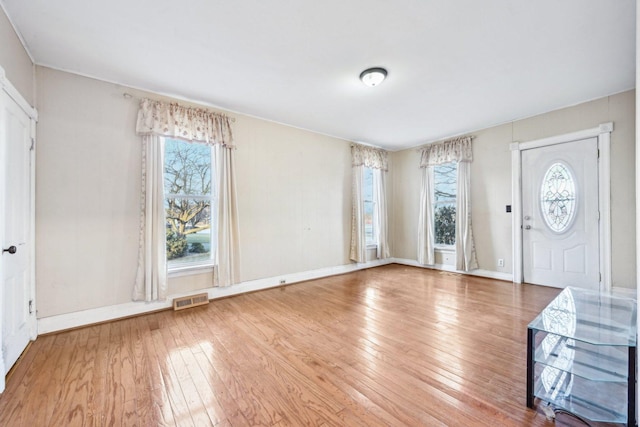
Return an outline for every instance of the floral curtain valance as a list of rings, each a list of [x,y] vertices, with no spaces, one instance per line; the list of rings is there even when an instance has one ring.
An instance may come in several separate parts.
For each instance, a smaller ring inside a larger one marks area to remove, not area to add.
[[[225,115],[198,108],[187,107],[174,103],[169,103],[147,99],[141,99],[137,120],[136,131],[139,135],[155,135],[180,138],[189,141],[203,142],[210,145],[220,144],[227,146],[233,146],[233,137],[230,122],[230,118]]]
[[[420,149],[421,153],[420,168],[451,162],[472,162],[472,150],[471,146],[472,136],[467,136],[438,143],[432,144]]]
[[[363,166],[375,169],[380,169],[386,171],[388,170],[387,151],[380,149],[365,146],[357,144],[352,144],[351,148],[352,150],[352,166]]]

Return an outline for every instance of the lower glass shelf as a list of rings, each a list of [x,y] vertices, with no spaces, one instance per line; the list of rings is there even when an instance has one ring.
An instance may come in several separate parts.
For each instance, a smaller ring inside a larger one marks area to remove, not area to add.
[[[597,381],[626,382],[628,378],[628,348],[620,346],[598,346],[550,333],[538,332],[536,339],[540,339],[535,352],[535,361],[566,371],[585,378]]]
[[[620,382],[606,382],[592,381],[559,369],[536,362],[535,371],[535,378],[534,395],[542,400],[555,406],[590,420],[598,422],[627,423],[627,384]]]

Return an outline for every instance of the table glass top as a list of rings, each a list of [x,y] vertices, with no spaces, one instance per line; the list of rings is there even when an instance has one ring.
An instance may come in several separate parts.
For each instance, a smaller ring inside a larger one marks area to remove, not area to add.
[[[529,328],[547,332],[597,345],[607,345],[636,346],[637,322],[636,318],[637,306],[636,300],[600,292],[571,287],[567,287],[529,324]]]

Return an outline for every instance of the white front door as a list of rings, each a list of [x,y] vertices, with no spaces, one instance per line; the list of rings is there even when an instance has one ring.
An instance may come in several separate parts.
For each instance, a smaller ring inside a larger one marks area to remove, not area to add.
[[[582,140],[535,148],[522,151],[522,210],[523,280],[528,283],[558,287],[573,286],[598,290],[600,281],[599,248],[598,154],[598,139],[594,137]]]
[[[3,251],[0,261],[2,281],[2,355],[4,367],[3,377],[13,365],[24,350],[30,339],[32,324],[36,317],[30,314],[31,286],[31,188],[30,170],[31,122],[29,117],[4,91],[0,90],[0,176],[0,213],[2,220],[0,227],[0,241]]]

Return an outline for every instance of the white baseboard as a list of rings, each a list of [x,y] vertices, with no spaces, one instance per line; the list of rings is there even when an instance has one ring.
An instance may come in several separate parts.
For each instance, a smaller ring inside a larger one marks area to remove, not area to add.
[[[43,334],[55,332],[142,314],[165,309],[172,307],[172,300],[178,297],[190,295],[199,292],[207,292],[210,300],[280,286],[282,280],[289,284],[342,274],[392,263],[392,259],[370,261],[366,263],[350,264],[296,273],[282,275],[275,277],[247,281],[233,286],[223,288],[215,287],[191,291],[187,293],[169,295],[165,301],[147,303],[143,302],[132,302],[46,317],[38,318],[38,334]]]
[[[442,264],[438,264],[431,266],[427,266],[420,264],[415,260],[396,258],[392,258],[392,262],[399,264],[418,267],[422,268],[433,269],[457,273],[482,277],[512,282],[513,278],[512,273],[507,273],[485,270],[478,269],[468,272],[456,270],[454,266]]]

